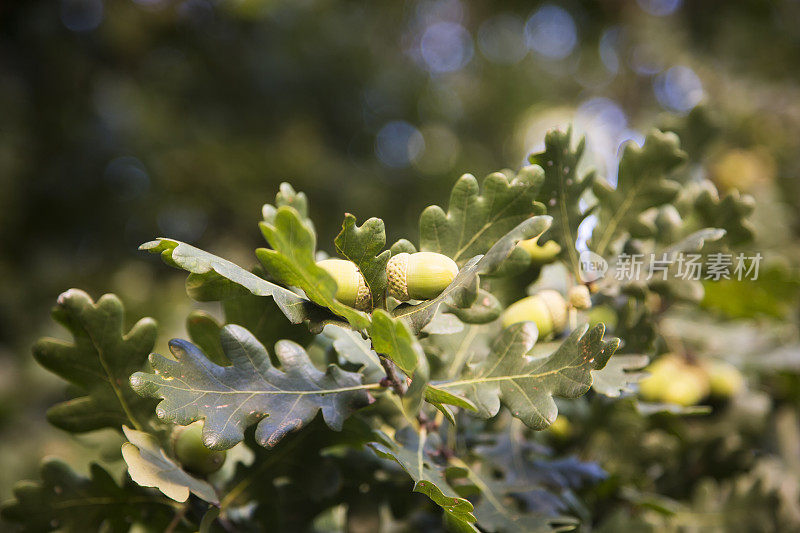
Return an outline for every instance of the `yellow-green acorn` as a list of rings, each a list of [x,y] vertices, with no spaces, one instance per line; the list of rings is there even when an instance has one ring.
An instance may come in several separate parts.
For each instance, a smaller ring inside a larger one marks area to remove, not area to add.
[[[566,302],[560,293],[554,290],[544,290],[532,296],[521,299],[507,308],[502,315],[502,324],[504,328],[516,323],[528,321],[536,323],[541,338],[545,338],[552,334],[560,334],[566,327],[568,314]]]
[[[521,241],[516,245],[525,250],[529,255],[533,264],[542,265],[553,262],[558,256],[561,251],[560,245],[553,240],[549,240],[543,245],[538,244],[539,236],[531,239]]]
[[[226,451],[211,450],[203,444],[202,437],[203,422],[199,421],[186,426],[178,427],[173,434],[173,446],[176,458],[186,470],[195,473],[205,475],[218,471],[224,464],[226,457]]]
[[[569,302],[574,308],[583,310],[591,308],[592,305],[590,292],[587,286],[583,285],[577,285],[570,288],[568,292],[568,298]]]
[[[387,265],[388,294],[401,301],[413,300],[425,300],[437,297],[454,279],[458,272],[458,266],[452,259],[444,255],[432,252],[420,252],[412,254],[402,253],[392,256]]]
[[[365,281],[364,277],[357,265],[351,261],[340,259],[327,259],[318,262],[317,265],[325,270],[336,281],[337,285],[336,299],[342,303],[360,310],[369,310],[371,303],[371,296],[369,288]]]
[[[744,378],[739,370],[733,365],[725,361],[719,360],[715,360],[706,363],[703,365],[709,377],[711,395],[720,398],[726,398],[734,396],[744,387],[745,383]]]

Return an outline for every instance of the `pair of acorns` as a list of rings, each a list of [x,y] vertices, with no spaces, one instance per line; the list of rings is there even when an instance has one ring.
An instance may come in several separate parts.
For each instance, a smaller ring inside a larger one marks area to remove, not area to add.
[[[413,254],[403,253],[392,256],[386,266],[388,288],[388,294],[400,301],[433,299],[438,296],[455,278],[458,273],[458,266],[452,259],[444,255],[432,252],[418,252]],[[355,263],[342,259],[325,259],[316,264],[324,269],[337,283],[336,299],[346,305],[361,310],[368,310],[371,305],[370,290],[361,271]]]
[[[695,405],[708,396],[716,398],[728,398],[738,393],[744,387],[744,379],[740,371],[730,363],[720,360],[709,360],[694,364],[675,354],[670,353],[664,355],[645,369],[650,374],[640,381],[640,395],[646,400],[663,402],[686,406]]]
[[[435,252],[419,252],[415,253],[402,253],[392,256],[387,264],[387,293],[399,301],[432,299],[438,296],[455,278],[458,273],[458,266],[451,258]],[[560,334],[566,328],[569,308],[584,309],[591,307],[591,298],[588,288],[582,284],[571,288],[568,294],[569,304],[556,290],[545,290],[512,304],[503,314],[502,323],[505,328],[519,322],[528,321],[536,323],[541,337]],[[342,259],[325,259],[316,264],[322,268],[337,282],[336,300],[360,310],[369,310],[371,303],[370,290],[361,271],[355,263]],[[559,246],[551,241],[547,245]],[[547,250],[551,255],[555,250]]]

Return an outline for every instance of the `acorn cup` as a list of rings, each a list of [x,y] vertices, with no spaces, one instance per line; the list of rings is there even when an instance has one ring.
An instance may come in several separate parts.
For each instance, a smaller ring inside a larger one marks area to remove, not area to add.
[[[371,293],[359,268],[352,261],[340,259],[328,259],[317,262],[317,266],[323,268],[337,282],[337,291],[335,297],[339,302],[362,311],[369,310],[371,306]]]
[[[567,303],[559,292],[552,290],[544,290],[532,296],[521,299],[508,307],[501,317],[503,327],[506,328],[516,323],[529,321],[536,323],[540,338],[545,338],[551,335],[557,335],[564,331],[567,323],[568,313]]]
[[[452,283],[459,270],[457,264],[450,258],[441,254],[430,252],[418,252],[413,254],[401,253],[391,257],[387,265],[387,271],[388,291],[389,295],[401,301],[416,300],[427,300],[437,297],[447,287]]]

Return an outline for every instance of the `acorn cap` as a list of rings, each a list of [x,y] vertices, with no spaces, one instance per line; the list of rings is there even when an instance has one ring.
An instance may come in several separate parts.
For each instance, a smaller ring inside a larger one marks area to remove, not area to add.
[[[568,299],[570,304],[577,309],[588,309],[592,306],[590,290],[584,285],[577,285],[570,288],[568,292]]]
[[[548,289],[539,292],[535,295],[540,297],[544,302],[548,309],[553,322],[553,331],[557,334],[563,332],[566,326],[568,315],[567,308],[567,304],[562,295],[557,291]]]
[[[392,256],[387,263],[387,279],[389,295],[401,301],[406,301],[410,299],[407,288],[406,273],[407,273],[408,261],[410,254],[405,252]]]

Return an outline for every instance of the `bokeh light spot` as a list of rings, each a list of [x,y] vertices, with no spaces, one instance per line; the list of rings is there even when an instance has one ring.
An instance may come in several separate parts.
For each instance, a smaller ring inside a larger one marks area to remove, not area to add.
[[[486,58],[495,63],[508,65],[518,63],[524,58],[528,51],[525,41],[524,20],[512,14],[504,13],[486,20],[481,26],[478,33],[478,42],[480,50]]]
[[[408,166],[420,156],[425,148],[425,141],[419,130],[405,121],[392,121],[383,126],[377,135],[375,143],[375,153],[381,163],[390,168],[403,168]]]
[[[61,7],[60,12],[61,20],[65,27],[70,30],[76,32],[84,32],[96,29],[102,21],[103,17],[103,5],[102,0],[61,0]]]
[[[115,196],[121,200],[126,201],[135,199],[147,193],[150,186],[150,180],[145,168],[140,160],[131,156],[123,156],[113,160],[108,164],[104,173],[104,178]]]
[[[677,10],[682,4],[682,0],[637,0],[640,7],[649,14],[656,16],[666,16],[671,14]]]
[[[659,75],[654,82],[654,91],[657,99],[662,106],[672,111],[679,112],[687,112],[698,104],[705,97],[701,81],[694,71],[686,66],[676,66]]]
[[[421,56],[429,71],[436,73],[452,72],[461,69],[469,62],[473,55],[473,49],[472,38],[465,28],[459,24],[451,22],[438,22],[427,27],[421,39],[420,46]]]
[[[551,59],[562,59],[571,53],[577,42],[577,30],[572,16],[562,8],[552,5],[544,5],[529,18],[525,26],[526,42],[528,47],[544,57]]]

